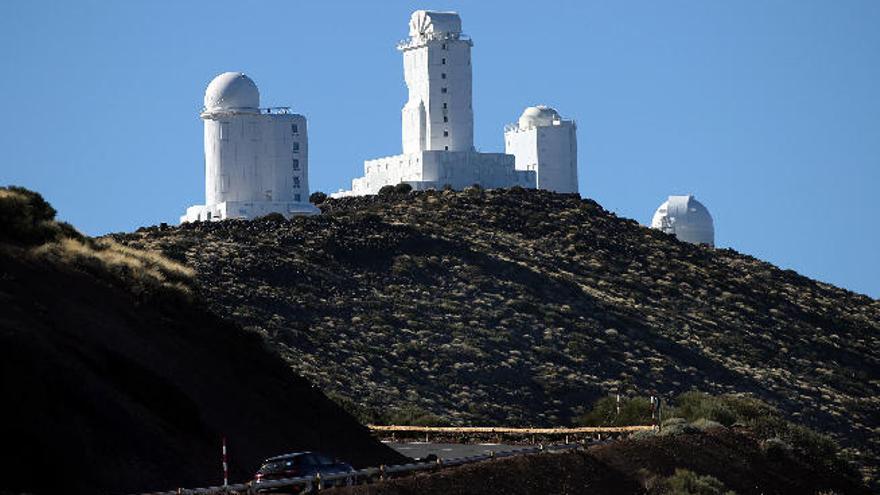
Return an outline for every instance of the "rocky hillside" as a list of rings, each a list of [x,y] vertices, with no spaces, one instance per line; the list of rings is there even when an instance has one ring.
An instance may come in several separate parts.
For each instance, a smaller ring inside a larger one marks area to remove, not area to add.
[[[374,440],[368,431],[305,380],[295,375],[260,337],[212,314],[192,295],[192,271],[155,254],[85,238],[68,226],[53,221],[54,210],[34,193],[0,188],[0,396],[0,434],[4,453],[0,468],[0,491],[12,493],[131,493],[220,483],[220,445],[223,435],[228,439],[231,474],[234,481],[250,479],[263,458],[292,450],[319,449],[367,466],[402,458]]]
[[[747,392],[773,404],[805,424],[831,433],[873,464],[880,455],[880,301],[807,278],[734,251],[690,245],[607,212],[591,200],[539,191],[473,189],[463,192],[437,191],[324,201],[321,217],[193,224],[165,230],[150,228],[115,238],[131,246],[157,249],[195,269],[210,308],[267,337],[282,353],[293,368],[369,420],[386,420],[395,415],[464,424],[554,425],[570,423],[597,398],[609,393],[669,395],[694,388],[712,393]]]

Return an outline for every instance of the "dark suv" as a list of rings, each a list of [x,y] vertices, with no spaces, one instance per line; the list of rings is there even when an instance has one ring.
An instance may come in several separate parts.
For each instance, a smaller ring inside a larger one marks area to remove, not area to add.
[[[352,466],[346,463],[315,452],[299,452],[276,456],[266,459],[256,474],[254,481],[256,488],[260,489],[260,485],[268,481],[301,477],[313,477],[320,472],[322,478],[333,475],[354,472]],[[315,491],[311,482],[289,490],[287,487],[271,489],[273,491],[292,492],[297,493]],[[353,478],[350,477],[331,481],[322,481],[323,487],[347,485],[353,483]]]

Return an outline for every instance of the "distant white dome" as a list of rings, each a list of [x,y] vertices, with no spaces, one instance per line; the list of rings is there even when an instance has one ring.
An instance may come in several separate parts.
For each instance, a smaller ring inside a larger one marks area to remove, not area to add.
[[[659,206],[652,219],[651,227],[676,236],[679,240],[696,244],[706,244],[714,247],[714,225],[712,217],[706,207],[695,199],[691,194],[685,196],[669,196],[668,200]]]
[[[553,125],[553,122],[561,119],[558,113],[555,109],[541,105],[526,108],[519,119],[518,124],[521,129],[526,129],[532,127],[548,126]]]
[[[238,109],[259,109],[260,100],[259,91],[253,80],[241,72],[225,72],[215,77],[209,84],[205,92],[204,105],[206,111]]]

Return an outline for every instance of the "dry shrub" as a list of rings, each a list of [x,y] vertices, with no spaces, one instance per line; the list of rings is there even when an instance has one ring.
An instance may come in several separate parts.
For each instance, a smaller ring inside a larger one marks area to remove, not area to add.
[[[146,296],[161,293],[179,294],[188,299],[192,296],[195,273],[193,269],[171,260],[156,252],[135,249],[121,245],[110,239],[84,240],[65,238],[55,242],[51,242],[32,249],[32,254],[38,257],[80,269],[102,278],[108,278],[120,282],[137,296]]]

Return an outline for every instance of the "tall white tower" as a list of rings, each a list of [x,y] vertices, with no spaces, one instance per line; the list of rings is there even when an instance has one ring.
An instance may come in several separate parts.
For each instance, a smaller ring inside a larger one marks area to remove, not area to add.
[[[555,109],[540,105],[526,108],[517,123],[505,126],[505,152],[515,156],[515,165],[517,170],[535,171],[537,175],[537,188],[563,193],[578,193],[576,124],[570,120],[563,120]]]
[[[418,10],[412,14],[409,27],[409,38],[397,46],[403,53],[404,75],[409,94],[408,101],[402,111],[402,126],[403,154],[434,150],[459,151],[473,151],[473,120],[472,99],[471,40],[462,34],[460,18],[457,13]]]
[[[406,183],[416,190],[449,187],[459,190],[476,183],[486,188],[517,187],[535,188],[535,171],[516,170],[513,155],[477,152],[474,147],[472,97],[471,40],[461,32],[461,19],[457,13],[418,10],[411,15],[408,38],[398,44],[398,49],[403,52],[405,81],[408,89],[408,99],[402,110],[402,153],[364,161],[364,176],[353,179],[351,190],[334,192],[333,197],[375,194],[384,186]]]
[[[206,90],[201,118],[204,122],[205,186],[206,205],[191,206],[180,222],[238,218],[249,219],[275,212],[288,216],[318,213],[317,209],[308,202],[308,146],[306,120],[302,115],[293,114],[285,107],[260,109],[260,96],[256,84],[245,74],[238,72],[226,72],[213,79]]]
[[[714,247],[714,223],[712,217],[706,207],[691,195],[683,195],[679,196],[669,196],[667,201],[661,204],[656,211],[652,219],[651,227],[676,236],[679,240],[696,244],[705,244]]]

